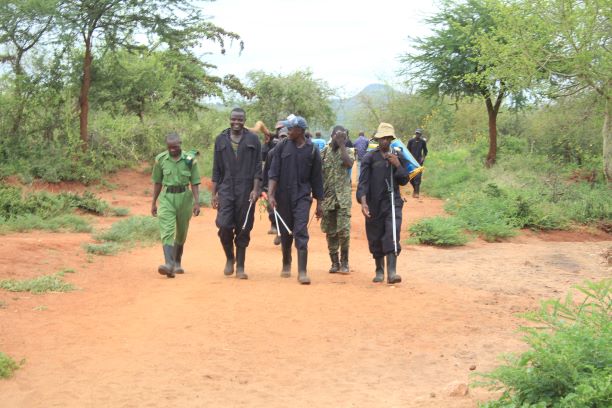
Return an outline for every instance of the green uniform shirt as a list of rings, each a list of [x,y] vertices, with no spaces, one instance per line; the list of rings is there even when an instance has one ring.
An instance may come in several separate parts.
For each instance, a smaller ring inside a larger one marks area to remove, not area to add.
[[[336,208],[351,208],[351,182],[348,169],[343,165],[340,149],[334,151],[330,144],[327,144],[321,153],[323,177],[324,193],[323,210],[333,210]],[[355,160],[355,152],[353,148],[346,148],[349,158]]]
[[[168,151],[165,151],[156,156],[155,163],[152,174],[152,182],[166,186],[181,186],[196,185],[200,184],[200,174],[195,156],[190,152],[186,152],[182,151],[179,159],[175,161],[170,155]]]

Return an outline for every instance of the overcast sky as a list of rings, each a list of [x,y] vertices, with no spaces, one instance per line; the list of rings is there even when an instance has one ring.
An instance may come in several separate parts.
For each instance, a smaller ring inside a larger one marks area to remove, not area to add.
[[[351,1],[343,0],[218,0],[212,3],[204,3],[205,11],[216,25],[239,34],[245,43],[245,48],[240,56],[238,43],[227,50],[226,56],[221,55],[216,51],[205,59],[218,66],[217,75],[232,73],[243,79],[248,71],[257,70],[278,74],[286,74],[299,69],[310,68],[316,78],[325,80],[343,96],[351,96],[372,83],[388,82],[393,84],[398,67],[398,56],[410,50],[411,42],[408,37],[425,37],[429,32],[423,20],[437,11],[433,0],[406,1],[396,0]]]

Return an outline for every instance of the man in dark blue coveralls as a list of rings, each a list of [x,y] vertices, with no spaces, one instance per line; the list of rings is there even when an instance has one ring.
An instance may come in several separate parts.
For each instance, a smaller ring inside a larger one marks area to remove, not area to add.
[[[323,199],[323,184],[321,166],[321,159],[319,151],[310,139],[305,139],[305,131],[308,127],[305,118],[295,116],[282,123],[289,129],[289,137],[278,144],[274,150],[269,173],[269,204],[276,209],[291,231],[291,236],[279,220],[279,227],[281,231],[281,237],[283,264],[281,277],[289,277],[291,269],[291,248],[294,238],[298,256],[298,281],[302,284],[310,284],[310,279],[307,274],[307,263],[309,234],[307,228],[311,206],[313,198],[317,200],[316,209],[317,219],[322,216],[321,200]]]
[[[261,152],[261,144],[257,136],[244,127],[246,116],[245,111],[240,108],[236,108],[231,111],[230,122],[230,127],[219,134],[215,140],[212,182],[212,207],[218,209],[216,224],[219,229],[218,234],[226,255],[225,276],[231,276],[234,272],[234,261],[236,265],[236,277],[240,279],[249,279],[244,270],[246,249],[250,241],[250,232],[253,226],[254,219],[255,205],[260,193],[260,187],[262,175]],[[234,256],[234,243],[236,251]]]

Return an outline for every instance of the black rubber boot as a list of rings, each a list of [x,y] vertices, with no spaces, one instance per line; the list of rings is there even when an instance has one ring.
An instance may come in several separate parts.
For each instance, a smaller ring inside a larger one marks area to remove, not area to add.
[[[292,248],[291,246],[285,247],[283,244],[282,249],[282,261],[283,265],[282,268],[281,277],[285,278],[289,278],[291,275],[291,269],[292,257],[291,252]]]
[[[401,276],[397,275],[396,272],[396,268],[397,256],[393,253],[387,255],[387,283],[390,284],[400,283],[401,281]]]
[[[330,258],[332,263],[330,269],[329,268],[329,273],[336,273],[340,270],[340,266],[339,259],[337,251],[336,253],[330,253]]]
[[[381,257],[379,258],[375,258],[375,262],[376,268],[375,272],[376,274],[375,278],[373,278],[373,282],[378,283],[383,282],[384,280],[384,259],[385,258]]]
[[[163,249],[165,264],[158,267],[158,272],[163,275],[165,275],[169,278],[175,278],[174,267],[174,260],[173,256],[174,248],[172,245],[163,245]]]
[[[181,267],[181,263],[184,245],[180,245],[175,243],[174,248],[173,256],[174,260],[174,268],[173,270],[175,274],[182,274],[186,271]]]
[[[310,279],[307,275],[307,266],[308,250],[298,250],[298,280],[300,284],[307,285],[311,283]]]
[[[414,186],[413,197],[415,198],[419,198],[419,195],[420,185],[416,185]]]
[[[340,264],[339,273],[344,274],[348,274],[350,273],[349,262],[349,253],[348,248],[346,249],[341,249],[341,257]]]
[[[244,267],[246,251],[246,247],[236,247],[236,278],[241,279],[248,279],[248,275],[244,273]]]
[[[234,250],[233,245],[228,245],[230,246],[224,246],[224,251],[226,255],[226,264],[224,270],[224,275],[229,276],[231,276],[234,272],[234,263],[235,259],[234,254]]]

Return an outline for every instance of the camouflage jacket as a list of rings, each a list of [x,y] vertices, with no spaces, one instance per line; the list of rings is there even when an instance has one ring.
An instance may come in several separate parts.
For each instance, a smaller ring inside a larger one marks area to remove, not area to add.
[[[351,185],[350,170],[343,166],[340,149],[334,151],[329,143],[324,148],[321,153],[323,176],[324,193],[323,210],[332,210],[336,208],[351,208]],[[347,148],[347,153],[352,160],[355,160],[355,152],[353,148]]]

